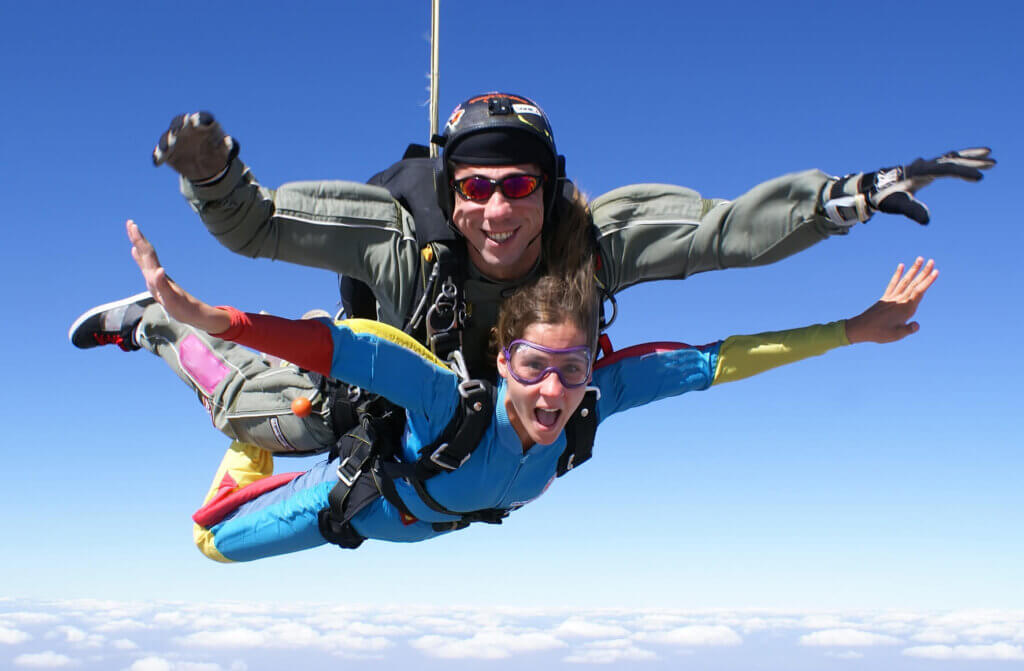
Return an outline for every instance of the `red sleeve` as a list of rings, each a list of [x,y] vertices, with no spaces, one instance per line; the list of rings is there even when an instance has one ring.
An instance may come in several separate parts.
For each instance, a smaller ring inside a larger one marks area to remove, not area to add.
[[[229,313],[231,324],[227,330],[213,336],[237,343],[281,358],[308,370],[330,376],[334,347],[330,328],[320,321],[311,319],[294,320],[268,315],[244,313],[230,306],[217,306]]]

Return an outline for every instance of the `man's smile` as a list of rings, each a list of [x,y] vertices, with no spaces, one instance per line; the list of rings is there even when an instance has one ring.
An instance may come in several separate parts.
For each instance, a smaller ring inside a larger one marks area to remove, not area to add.
[[[506,242],[514,236],[518,229],[504,232],[497,232],[483,231],[483,233],[489,241],[499,244]]]

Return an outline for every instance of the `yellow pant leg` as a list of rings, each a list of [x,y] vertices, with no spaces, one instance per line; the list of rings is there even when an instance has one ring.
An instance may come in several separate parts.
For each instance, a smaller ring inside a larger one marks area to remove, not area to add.
[[[209,490],[203,502],[204,508],[215,499],[222,498],[256,481],[273,474],[273,458],[270,452],[256,446],[234,441],[227,450],[216,472]],[[194,542],[202,553],[213,560],[230,563],[215,547],[212,533],[206,528],[197,523],[193,529]]]

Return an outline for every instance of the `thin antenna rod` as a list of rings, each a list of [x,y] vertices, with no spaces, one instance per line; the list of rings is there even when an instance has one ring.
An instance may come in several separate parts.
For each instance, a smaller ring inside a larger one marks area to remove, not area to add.
[[[432,0],[431,35],[430,98],[429,110],[430,118],[430,138],[434,137],[438,132],[439,121],[438,116],[439,82],[439,9],[440,0]],[[438,151],[438,146],[428,141],[430,156],[436,158]]]

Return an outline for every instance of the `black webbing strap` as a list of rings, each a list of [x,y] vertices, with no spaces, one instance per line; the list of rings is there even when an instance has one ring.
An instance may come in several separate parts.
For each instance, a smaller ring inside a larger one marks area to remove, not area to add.
[[[472,379],[461,382],[458,388],[461,399],[460,411],[456,416],[459,422],[455,425],[453,435],[447,435],[452,426],[447,427],[441,438],[423,449],[417,462],[417,466],[421,473],[428,474],[418,479],[426,479],[442,472],[447,472],[455,470],[464,464],[478,446],[491,420],[494,404],[494,390],[491,384],[482,380]]]
[[[364,417],[359,426],[342,436],[336,447],[340,461],[337,469],[338,481],[329,494],[327,507],[318,512],[318,525],[321,535],[329,542],[351,549],[358,547],[364,539],[351,527],[350,521],[354,515],[380,495],[373,477],[367,477],[367,466],[375,456],[374,443],[376,437],[370,417]]]
[[[510,510],[498,508],[483,509],[467,512],[454,511],[447,508],[434,499],[427,491],[424,482],[413,480],[411,483],[417,494],[426,505],[436,512],[453,516],[460,517],[462,522],[484,522],[494,524],[500,524],[503,519],[508,516]],[[453,523],[439,523],[443,526],[447,526]]]
[[[402,478],[408,481],[425,505],[436,512],[461,518],[454,522],[432,524],[437,531],[444,531],[463,528],[473,522],[483,522],[497,524],[510,512],[505,509],[485,509],[467,512],[452,511],[435,500],[426,489],[425,481],[441,473],[454,471],[465,463],[480,443],[492,418],[494,403],[494,388],[490,383],[480,380],[468,380],[459,384],[460,406],[458,411],[437,440],[421,449],[418,462],[409,464],[386,459],[377,462],[376,468],[380,475],[380,488],[385,498],[406,514],[410,514],[396,492],[393,480]]]
[[[596,404],[598,399],[598,392],[590,388],[585,395],[582,403],[568,422],[565,428],[566,436],[566,447],[559,459],[556,474],[559,477],[591,458],[597,426]]]
[[[459,521],[432,523],[432,528],[436,531],[447,531],[463,529],[475,522],[482,522],[490,524],[501,524],[504,518],[508,516],[511,511],[507,509],[485,509],[466,513],[451,513],[455,515],[462,515]]]
[[[383,473],[380,467],[388,462],[378,461],[373,472],[374,479],[382,495],[386,500],[397,508],[402,515],[408,519],[417,519],[408,508],[405,503],[400,497],[394,484],[394,480]]]
[[[336,435],[342,435],[359,425],[359,417],[358,406],[364,399],[362,389],[331,378],[323,378],[321,386],[327,398],[328,406],[331,411],[330,415],[331,423]]]
[[[494,405],[494,387],[484,380],[466,380],[459,385],[460,407],[438,439],[421,449],[417,462],[410,464],[391,461],[381,462],[381,470],[387,477],[408,479],[415,482],[429,479],[441,473],[454,471],[467,461],[480,442],[490,422]]]
[[[422,501],[430,508],[436,512],[461,518],[454,522],[432,523],[432,527],[437,531],[450,531],[464,528],[473,522],[484,522],[494,524],[500,524],[502,519],[508,515],[510,511],[505,509],[485,509],[466,513],[450,510],[438,502],[427,492],[423,481],[411,478],[408,480]],[[399,510],[406,518],[416,519],[399,495],[394,484],[394,477],[388,475],[389,471],[393,473],[394,469],[390,467],[405,465],[386,462],[378,460],[373,475],[382,496]]]

